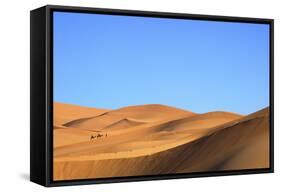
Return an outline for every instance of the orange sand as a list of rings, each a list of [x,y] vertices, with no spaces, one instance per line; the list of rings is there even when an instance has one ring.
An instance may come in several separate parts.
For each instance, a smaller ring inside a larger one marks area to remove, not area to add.
[[[82,107],[66,104],[54,103],[54,180],[65,180],[110,177],[180,173],[225,170],[260,168],[269,168],[269,109],[266,108],[255,113],[245,116],[227,112],[213,112],[202,114],[197,114],[187,111],[163,105],[152,105],[132,106],[114,110],[108,110]]]

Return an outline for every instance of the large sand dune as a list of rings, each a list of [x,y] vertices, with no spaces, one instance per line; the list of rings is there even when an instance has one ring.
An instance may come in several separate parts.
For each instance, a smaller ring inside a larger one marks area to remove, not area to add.
[[[78,111],[69,112],[70,105],[55,103],[54,108],[54,115],[58,117],[54,127],[54,180],[61,180],[95,178],[125,176],[147,175],[212,171],[217,170],[229,170],[259,168],[269,168],[269,109],[267,108],[246,116],[227,112],[211,112],[203,114],[196,114],[192,112],[161,105],[148,105],[127,107],[115,110],[103,110],[76,106]],[[58,105],[59,110],[55,109]]]

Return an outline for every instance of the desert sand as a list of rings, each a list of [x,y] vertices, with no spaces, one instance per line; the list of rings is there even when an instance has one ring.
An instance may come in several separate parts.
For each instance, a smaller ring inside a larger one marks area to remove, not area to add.
[[[54,103],[54,167],[53,176],[54,180],[63,180],[131,176],[200,172],[260,168],[269,168],[269,107],[246,116],[233,113],[220,111],[198,114],[188,111],[158,104],[131,106],[113,110],[91,108],[59,103]]]

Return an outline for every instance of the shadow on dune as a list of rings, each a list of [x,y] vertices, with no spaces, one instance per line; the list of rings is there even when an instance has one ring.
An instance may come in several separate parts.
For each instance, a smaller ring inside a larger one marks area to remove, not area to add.
[[[126,112],[121,111],[116,112],[108,112],[109,116],[97,121],[96,125],[106,125],[115,128],[111,129],[106,126],[102,131],[106,132],[109,136],[103,139],[92,142],[80,138],[79,142],[63,146],[59,148],[55,148],[55,153],[62,154],[55,157],[54,162],[54,176],[55,180],[128,176],[181,173],[198,172],[260,168],[265,168],[269,167],[269,109],[267,108],[246,116],[224,112],[215,112],[203,114],[195,114],[190,112],[178,111],[173,107],[169,115],[169,108],[164,107],[156,108],[152,115],[156,118],[140,114],[146,112],[145,108],[142,108],[141,113],[126,109]],[[77,124],[75,130],[81,130],[85,127],[89,128],[94,127],[95,123],[93,120],[87,122],[83,122],[83,126]],[[159,115],[163,109],[165,109],[164,116]],[[128,116],[124,120],[124,114]],[[110,121],[105,123],[105,119]],[[66,138],[64,134],[62,138]]]

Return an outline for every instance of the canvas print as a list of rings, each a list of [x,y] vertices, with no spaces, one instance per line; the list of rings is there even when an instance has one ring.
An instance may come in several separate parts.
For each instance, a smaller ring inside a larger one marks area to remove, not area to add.
[[[53,17],[53,177],[54,181],[172,174],[269,168],[269,24],[263,24],[213,21],[126,16],[63,12],[55,11]]]

